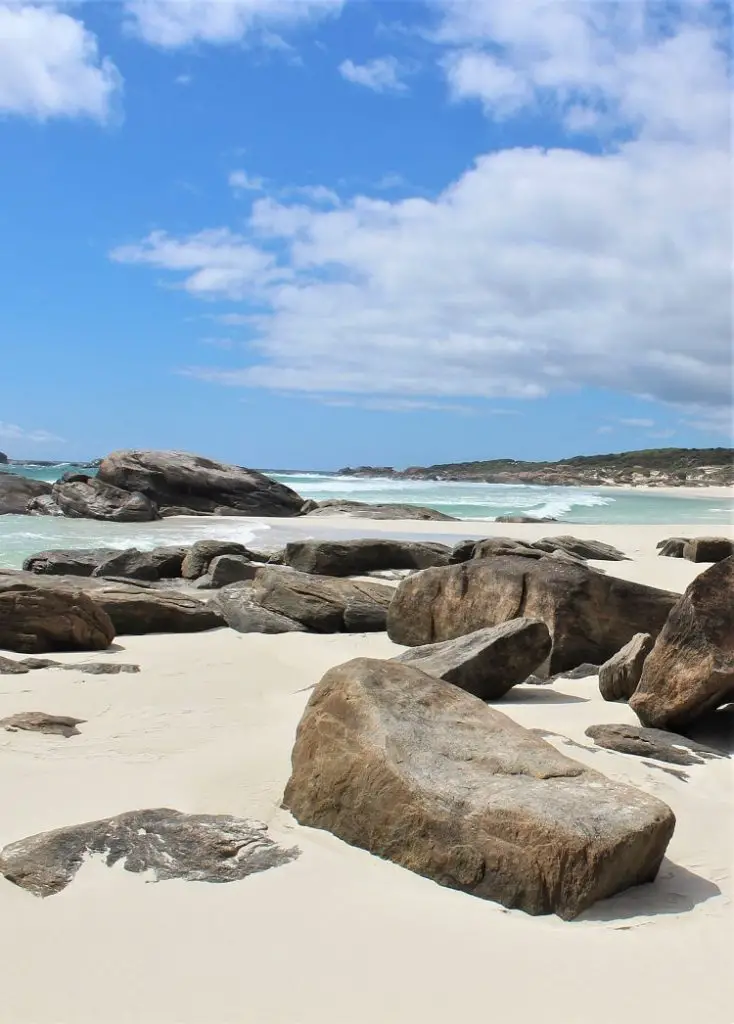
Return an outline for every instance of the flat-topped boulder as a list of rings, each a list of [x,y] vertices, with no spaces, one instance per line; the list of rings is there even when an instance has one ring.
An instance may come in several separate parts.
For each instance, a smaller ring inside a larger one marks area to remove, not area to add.
[[[734,701],[734,556],[711,566],[692,582],[672,610],[650,653],[645,660],[640,681],[629,703],[643,725],[680,731],[704,714]]]
[[[699,537],[688,540],[685,544],[683,550],[683,558],[696,563],[715,563],[731,557],[734,553],[734,540],[726,537]]]
[[[157,505],[163,516],[167,506],[211,514],[225,514],[229,512],[242,515],[295,516],[300,512],[303,500],[295,491],[254,470],[219,462],[190,453],[171,451],[124,450],[113,452],[101,461],[97,478],[104,483],[132,492],[140,492]]]
[[[89,478],[70,482],[58,482],[53,485],[51,496],[56,505],[67,518],[82,518],[116,522],[149,522],[159,518],[156,503],[144,494],[114,486],[98,478]]]
[[[23,570],[41,575],[69,575],[89,577],[100,564],[120,553],[119,549],[107,548],[75,550],[57,549],[38,552],[26,558],[23,563]]]
[[[252,601],[263,608],[301,623],[305,627],[317,633],[383,631],[386,627],[387,610],[395,592],[394,588],[383,584],[302,573],[287,569],[262,567],[256,574],[251,590]]]
[[[449,564],[458,564],[476,558],[492,558],[510,554],[539,559],[544,553],[536,549],[529,544],[513,538],[500,536],[487,538],[479,540],[464,540],[453,547],[449,559]]]
[[[598,746],[632,756],[643,757],[674,764],[688,766],[704,763],[708,760],[719,758],[723,756],[719,751],[674,733],[668,731],[625,724],[604,724],[588,726],[584,734],[594,740]]]
[[[328,499],[323,501],[307,503],[302,514],[311,517],[347,516],[355,518],[363,518],[393,520],[404,519],[422,521],[457,521],[455,517],[428,507],[395,503],[370,503],[338,499]]]
[[[101,650],[109,646],[115,635],[115,628],[104,608],[78,589],[65,589],[38,585],[37,581],[30,582],[13,576],[1,575],[0,580],[0,648],[30,654],[56,651]]]
[[[182,565],[188,549],[181,547],[158,547],[150,550],[141,550],[130,548],[113,553],[102,559],[92,572],[93,577],[110,578],[126,578],[134,580],[152,581],[180,578]]]
[[[284,793],[284,804],[302,825],[328,830],[341,839],[449,887],[533,914],[553,913],[570,920],[598,901],[639,883],[653,882],[674,828],[674,814],[664,803],[638,790],[615,782],[559,753],[545,741],[471,695],[407,664],[358,658],[328,671],[312,694],[299,725],[292,754],[292,772]]]
[[[297,571],[320,575],[341,577],[362,575],[368,572],[405,569],[416,570],[449,563],[450,548],[443,544],[369,538],[363,539],[338,541],[330,540],[306,540],[287,543],[284,552],[284,563]]]
[[[396,643],[413,646],[444,641],[516,618],[538,618],[547,625],[553,644],[547,671],[552,674],[586,663],[599,664],[609,659],[637,633],[644,631],[656,636],[680,595],[608,576],[588,566],[548,556],[538,560],[511,555],[488,559],[478,559],[445,568],[432,568],[406,578],[399,584],[388,613],[388,634]]]
[[[27,514],[27,506],[33,498],[51,496],[51,484],[44,481],[30,479],[10,472],[2,471],[0,475],[0,515],[11,514],[18,515]]]
[[[392,659],[403,664],[409,664],[425,673],[442,679],[484,700],[499,699],[516,684],[523,682],[547,659],[551,649],[551,639],[547,628],[542,621],[520,618],[492,627],[488,627],[452,640],[412,648]]]

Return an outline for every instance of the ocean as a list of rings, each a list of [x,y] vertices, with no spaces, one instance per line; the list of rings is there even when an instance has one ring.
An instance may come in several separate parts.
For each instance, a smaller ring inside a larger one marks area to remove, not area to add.
[[[375,503],[384,502],[423,505],[474,523],[489,522],[504,514],[519,513],[541,518],[548,516],[568,524],[654,524],[673,527],[681,523],[719,526],[731,524],[734,519],[734,504],[731,498],[714,498],[704,491],[694,497],[648,492],[628,492],[602,488],[578,488],[457,482],[405,481],[382,478],[351,478],[334,474],[293,471],[270,474],[307,498],[318,500],[337,498]],[[143,524],[114,524],[88,520],[0,515],[0,567],[19,567],[26,556],[48,548],[139,547],[144,549],[160,545],[188,544],[207,537],[237,541],[257,547],[273,547],[283,539],[271,529],[267,519],[245,522],[237,518],[199,519],[178,518]],[[76,468],[71,464],[61,463],[51,467],[9,466],[14,473],[52,482],[67,470]],[[401,533],[410,532],[407,521]]]

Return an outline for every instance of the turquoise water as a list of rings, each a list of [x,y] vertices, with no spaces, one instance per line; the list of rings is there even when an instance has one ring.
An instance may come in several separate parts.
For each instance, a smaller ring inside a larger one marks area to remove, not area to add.
[[[574,488],[349,478],[325,473],[292,473],[271,474],[303,495],[316,500],[338,498],[376,503],[395,502],[428,506],[475,524],[473,530],[467,522],[467,534],[481,535],[481,522],[493,521],[498,515],[518,513],[540,517],[551,516],[567,524],[654,524],[671,527],[681,523],[720,526],[731,524],[734,519],[733,499],[713,498],[704,491],[694,497],[638,492],[619,492],[603,488]],[[286,539],[283,531],[272,527],[266,519],[254,522],[235,519],[170,519],[155,523],[121,524],[31,516],[0,516],[0,566],[19,567],[26,556],[47,548],[130,547],[150,548],[160,544],[189,544],[206,537],[236,540],[255,547],[275,547]],[[15,473],[52,482],[73,465],[66,463],[48,467],[10,467]],[[314,533],[324,533],[323,521],[313,520]],[[408,536],[410,529],[407,522],[394,532]]]

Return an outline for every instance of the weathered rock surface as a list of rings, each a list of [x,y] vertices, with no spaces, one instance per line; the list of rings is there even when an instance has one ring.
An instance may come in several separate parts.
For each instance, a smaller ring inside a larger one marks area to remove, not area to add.
[[[253,633],[276,634],[298,631],[307,632],[306,627],[299,622],[284,615],[266,609],[254,603],[250,586],[233,585],[222,588],[211,601],[210,606],[220,613],[227,625],[241,633]]]
[[[721,561],[734,555],[734,540],[723,537],[701,537],[688,540],[684,546],[683,553],[683,558],[696,563],[713,563]]]
[[[28,503],[25,510],[26,514],[34,516],[63,517],[64,513],[56,503],[51,493],[43,494],[33,497]]]
[[[658,554],[661,556],[682,558],[685,547],[688,542],[687,538],[668,538],[657,543]]]
[[[309,629],[319,633],[383,631],[386,627],[387,609],[395,592],[393,588],[382,584],[321,576],[274,568],[263,567],[257,572],[251,591],[253,602],[263,608],[299,622]]]
[[[461,542],[452,549],[449,559],[449,564],[459,564],[472,559],[497,557],[510,554],[539,559],[544,553],[525,543],[509,537],[492,537],[476,541],[469,540]]]
[[[504,523],[526,524],[549,523],[558,522],[554,517],[538,517],[521,514],[508,514],[495,517],[495,522]]]
[[[446,568],[429,569],[406,578],[398,586],[388,614],[388,634],[396,643],[412,646],[443,641],[516,618],[541,619],[549,629],[554,644],[547,669],[549,674],[559,673],[585,662],[602,664],[642,630],[657,635],[679,595],[610,577],[586,566],[549,557],[536,560],[515,556],[505,556],[489,559],[479,559]]]
[[[162,510],[167,506],[213,514],[231,511],[245,515],[294,516],[299,513],[303,500],[296,492],[256,471],[218,462],[189,453],[166,451],[127,451],[115,451],[101,461],[97,478],[104,483],[133,492],[141,492]]]
[[[499,699],[516,684],[524,681],[550,655],[551,641],[547,627],[540,620],[516,619],[497,626],[485,628],[455,639],[413,648],[394,658],[398,662],[411,665],[425,673],[442,679],[484,700]]]
[[[50,667],[56,667],[68,671],[76,671],[84,674],[105,675],[136,673],[140,673],[140,665],[129,663],[105,662],[87,662],[85,663],[64,664],[58,663]]]
[[[215,608],[196,597],[175,590],[145,589],[129,585],[105,581],[103,586],[89,592],[89,597],[108,614],[118,635],[136,635],[152,633],[171,633],[200,632],[225,625],[223,618]]]
[[[426,543],[385,539],[360,539],[343,541],[325,540],[307,540],[288,543],[285,548],[284,557],[285,564],[298,571],[312,574],[341,577],[361,575],[368,572],[392,569],[423,569],[428,567],[448,564],[450,548],[442,544]]]
[[[551,746],[473,696],[413,668],[393,661],[358,659],[328,671],[313,692],[298,728],[284,802],[301,824],[329,830],[342,839],[447,886],[535,914],[553,913],[570,920],[597,901],[635,884],[653,881],[674,828],[674,814],[665,804],[637,790],[616,783],[560,754]]]
[[[141,493],[122,489],[97,478],[88,478],[71,482],[57,482],[52,489],[52,498],[67,518],[85,518],[117,522],[147,522],[159,518],[156,504]]]
[[[603,724],[589,726],[585,731],[586,735],[594,740],[599,746],[622,753],[682,765],[702,764],[707,760],[722,757],[720,752],[674,733],[662,730],[623,724]]]
[[[301,513],[310,517],[347,516],[358,518],[383,519],[391,520],[396,519],[404,519],[426,521],[456,521],[456,517],[426,507],[393,503],[375,504],[338,499],[329,499],[308,505],[306,510]]]
[[[210,564],[208,573],[213,588],[219,588],[234,583],[253,579],[259,567],[258,563],[252,563],[242,556],[226,554],[222,554],[215,557]]]
[[[680,730],[706,712],[734,701],[734,556],[713,565],[694,580],[674,607],[651,652],[645,661],[639,685],[630,699],[630,704],[643,725]]]
[[[607,701],[626,701],[632,696],[641,678],[644,661],[652,649],[654,642],[652,637],[647,633],[638,633],[627,644],[600,667],[599,674],[599,687],[602,697]]]
[[[126,870],[137,873],[152,872],[155,881],[174,879],[219,883],[237,881],[251,874],[288,863],[299,855],[298,848],[282,849],[268,836],[267,826],[260,822],[225,815],[185,814],[175,810],[165,808],[133,811],[110,818],[45,832],[10,844],[0,852],[0,872],[10,881],[37,896],[43,897],[59,893],[71,882],[84,861],[90,855],[101,855],[109,867],[121,862]]]
[[[59,735],[67,738],[80,734],[77,725],[83,724],[85,720],[64,716],[51,715],[44,712],[23,712],[0,719],[0,726],[7,731],[29,731],[52,735]]]
[[[29,672],[30,668],[19,661],[0,656],[0,674],[25,674]]]
[[[531,546],[541,551],[550,553],[561,551],[585,560],[593,560],[614,561],[629,560],[627,555],[611,545],[595,540],[586,540],[564,535],[544,538],[535,542]]]
[[[214,558],[225,554],[236,555],[248,558],[250,554],[245,546],[236,542],[212,540],[196,541],[187,552],[181,568],[181,574],[184,579],[195,580],[208,573],[209,567]]]
[[[91,576],[96,568],[106,560],[120,554],[119,549],[103,548],[87,550],[63,550],[59,549],[43,551],[30,556],[23,561],[23,570],[39,574],[54,575],[71,575],[87,577]]]
[[[98,650],[107,648],[114,638],[115,630],[112,622],[104,610],[81,591],[55,589],[24,582],[13,577],[0,576],[0,648],[26,653],[42,653],[52,651],[83,650]]]
[[[181,577],[181,570],[187,549],[180,547],[159,547],[145,551],[131,548],[118,551],[102,560],[92,572],[93,577],[112,578],[123,578],[147,581],[156,581],[160,579],[173,579]]]
[[[0,515],[9,514],[21,515],[27,513],[28,503],[34,498],[42,496],[49,496],[51,492],[51,485],[43,481],[33,480],[4,471],[0,475]]]

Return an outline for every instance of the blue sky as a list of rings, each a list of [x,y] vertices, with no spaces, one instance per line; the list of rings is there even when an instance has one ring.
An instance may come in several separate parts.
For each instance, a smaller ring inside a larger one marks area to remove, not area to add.
[[[328,0],[141,0],[57,4],[0,1],[0,273],[3,286],[0,320],[5,384],[0,412],[0,447],[14,457],[91,458],[118,447],[181,448],[253,466],[320,468],[359,464],[401,465],[495,457],[546,458],[643,447],[728,445],[731,435],[731,216],[729,130],[728,4],[595,3],[555,0],[412,0],[408,3]]]

